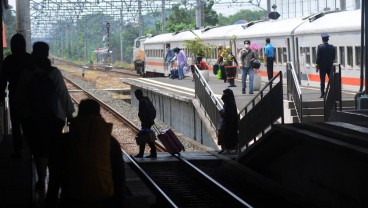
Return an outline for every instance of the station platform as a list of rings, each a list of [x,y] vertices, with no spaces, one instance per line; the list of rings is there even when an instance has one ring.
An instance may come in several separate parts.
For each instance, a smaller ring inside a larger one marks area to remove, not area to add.
[[[144,85],[147,89],[151,89],[153,91],[158,91],[164,93],[172,94],[183,97],[191,98],[195,97],[194,83],[192,80],[192,76],[187,76],[181,80],[175,79],[171,79],[167,77],[157,77],[137,78],[121,79],[124,83],[136,85]],[[254,90],[254,94],[249,94],[249,80],[247,80],[247,85],[246,94],[242,94],[242,90],[241,77],[237,78],[235,82],[236,87],[228,87],[230,83],[224,83],[224,81],[219,79],[212,74],[210,75],[208,83],[215,94],[218,98],[221,98],[223,91],[227,88],[233,89],[238,110],[240,110],[252,100],[254,96],[256,96],[259,91]],[[302,86],[303,101],[323,101],[323,98],[319,98],[320,94],[320,87]],[[356,93],[349,91],[342,91],[342,100],[353,100]],[[285,101],[287,98],[287,93],[286,82],[283,83],[284,87],[283,92]],[[262,81],[261,89],[265,86],[266,82]]]

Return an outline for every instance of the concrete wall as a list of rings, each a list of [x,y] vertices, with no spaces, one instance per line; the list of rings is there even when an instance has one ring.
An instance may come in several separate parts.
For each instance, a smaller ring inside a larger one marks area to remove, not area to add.
[[[184,135],[191,138],[199,143],[218,150],[217,141],[215,137],[215,130],[210,124],[207,117],[202,113],[201,114],[201,109],[197,109],[200,105],[194,105],[193,102],[197,102],[196,99],[187,97],[169,94],[165,92],[154,89],[147,88],[144,86],[139,86],[131,84],[131,105],[138,107],[138,101],[133,94],[136,89],[141,89],[144,95],[149,97],[154,105],[156,109],[156,118],[168,125],[172,127]]]

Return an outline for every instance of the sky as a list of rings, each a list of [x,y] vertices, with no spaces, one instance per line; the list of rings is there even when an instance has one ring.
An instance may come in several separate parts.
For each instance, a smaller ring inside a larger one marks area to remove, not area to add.
[[[339,6],[341,0],[271,0],[271,5],[275,4],[278,6],[277,11],[283,16],[280,18],[285,18],[297,16],[303,16],[309,12],[315,12],[317,9],[317,3],[319,6],[319,10],[322,10],[326,5],[332,9]],[[256,7],[250,5],[245,3],[241,4],[239,3],[235,3],[230,5],[228,4],[220,4],[214,5],[214,10],[218,12],[223,14],[224,16],[228,16],[234,14],[242,9],[256,9]],[[355,4],[355,0],[346,0],[346,5],[348,10],[353,9]],[[267,0],[260,0],[260,7],[267,10]],[[248,2],[248,0],[236,0],[238,1],[223,0],[223,2]],[[15,9],[15,0],[8,0],[10,5],[12,5]],[[257,2],[257,0],[253,0],[253,4]],[[302,6],[304,9],[302,12]],[[289,9],[289,13],[287,12]]]

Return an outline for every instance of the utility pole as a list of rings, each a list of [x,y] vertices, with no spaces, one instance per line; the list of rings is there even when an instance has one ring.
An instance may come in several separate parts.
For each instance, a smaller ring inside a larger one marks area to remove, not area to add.
[[[162,0],[162,33],[166,33],[166,23],[165,8],[165,0]]]
[[[122,37],[123,27],[124,24],[123,19],[122,10],[120,10],[120,59],[122,63],[123,61],[124,54],[123,51],[123,35]]]
[[[26,41],[26,50],[27,52],[31,52],[31,35],[30,16],[30,0],[16,0],[16,28],[17,32],[23,35]]]
[[[144,34],[144,24],[142,14],[142,0],[138,0],[138,6],[139,22],[140,29],[139,32],[139,36],[143,36]]]
[[[267,0],[267,10],[268,14],[271,13],[271,0]]]
[[[361,0],[355,0],[355,9],[360,9],[361,8],[360,1]],[[364,1],[365,0],[363,0],[363,1]]]
[[[346,10],[346,0],[340,0],[340,10]]]
[[[203,0],[196,0],[196,27],[199,28],[203,27],[204,25],[204,5],[202,1]]]

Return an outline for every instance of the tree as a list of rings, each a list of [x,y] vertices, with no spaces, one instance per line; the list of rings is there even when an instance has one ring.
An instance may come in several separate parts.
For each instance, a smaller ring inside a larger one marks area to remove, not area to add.
[[[205,17],[205,25],[208,26],[215,26],[218,22],[218,16],[217,12],[212,9],[214,2],[215,1],[211,0],[205,5],[204,9]]]
[[[123,49],[125,49],[124,52],[124,60],[128,62],[131,62],[133,58],[133,47],[134,41],[139,35],[139,27],[135,25],[131,24],[127,24],[129,25],[126,25],[123,33]]]
[[[4,10],[4,18],[3,18],[5,30],[6,30],[6,36],[7,50],[4,50],[5,53],[9,53],[7,52],[10,48],[10,40],[12,36],[16,33],[16,18],[13,12],[12,13],[12,8],[10,5],[10,8]]]
[[[166,30],[169,32],[172,32],[181,31],[185,29],[194,28],[195,24],[195,14],[194,10],[187,10],[184,8],[179,8],[180,4],[176,4],[172,6],[172,12],[169,16],[168,18]]]

